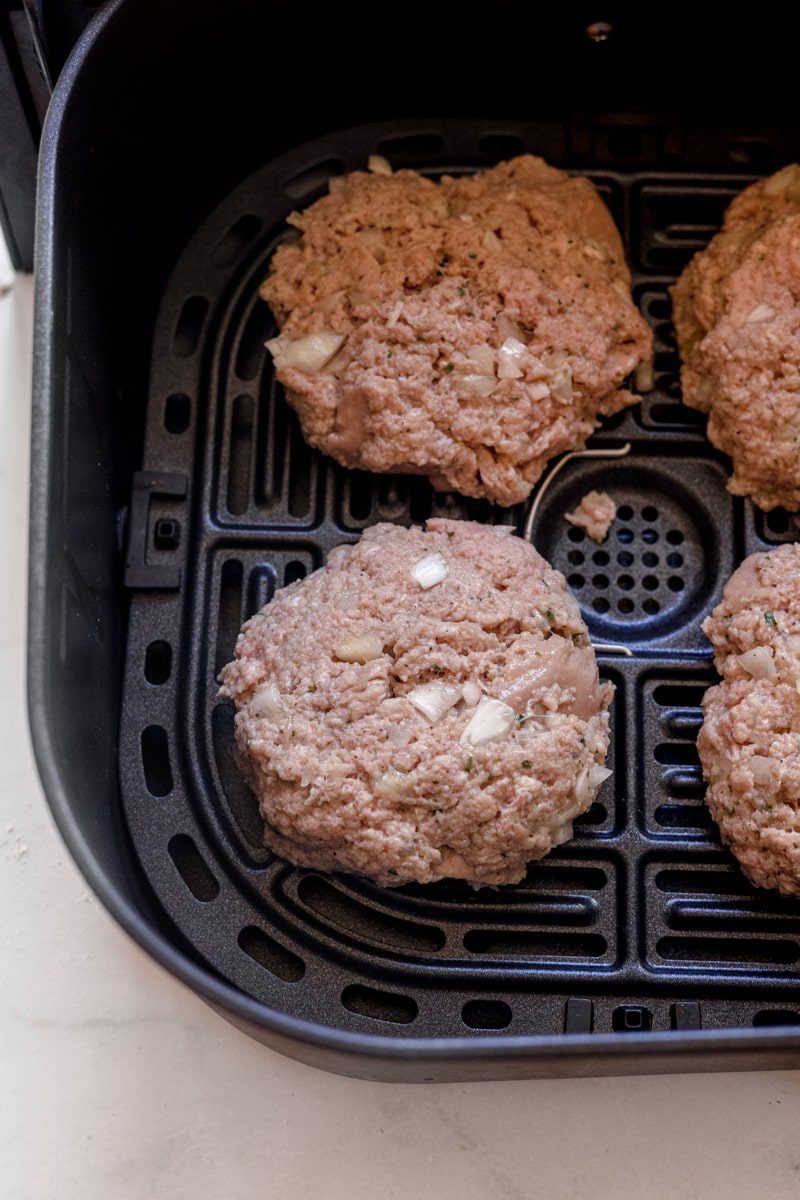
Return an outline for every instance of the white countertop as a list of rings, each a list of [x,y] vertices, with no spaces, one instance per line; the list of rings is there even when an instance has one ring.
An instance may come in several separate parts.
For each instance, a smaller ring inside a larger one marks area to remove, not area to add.
[[[0,1200],[233,1200],[244,1195],[291,1200],[387,1200],[391,1197],[472,1200],[627,1200],[797,1199],[800,1195],[799,1072],[428,1086],[372,1084],[330,1076],[279,1057],[233,1029],[144,955],[91,895],[53,828],[29,749],[24,684],[25,582],[32,280],[19,276],[13,291],[0,299],[0,598],[0,911],[2,918],[0,977]]]

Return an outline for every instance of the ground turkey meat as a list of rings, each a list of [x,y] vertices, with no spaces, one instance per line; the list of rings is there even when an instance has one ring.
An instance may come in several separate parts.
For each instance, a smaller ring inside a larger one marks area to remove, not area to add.
[[[785,894],[800,894],[800,618],[800,545],[794,544],[750,556],[733,575],[725,588],[722,601],[703,625],[714,646],[716,664],[724,680],[707,691],[704,702],[705,719],[697,744],[708,786],[707,802],[724,838],[754,885],[776,888]]]
[[[672,291],[675,323],[683,363],[681,375],[684,402],[709,414],[709,439],[732,458],[733,472],[728,488],[735,494],[750,496],[765,511],[779,505],[794,511],[800,508],[800,166],[793,165],[745,189],[728,207],[721,232],[690,262]]]
[[[428,475],[434,486],[509,505],[525,500],[550,457],[583,446],[602,414],[613,414],[636,399],[621,386],[627,375],[651,355],[651,334],[631,300],[629,276],[618,231],[594,186],[586,178],[572,178],[535,157],[525,155],[479,175],[433,182],[412,171],[356,173],[331,181],[331,193],[291,219],[301,236],[277,249],[261,291],[281,327],[280,336],[267,343],[307,440],[349,468]]]
[[[571,836],[571,821],[590,806],[604,777],[611,685],[599,683],[595,656],[577,606],[560,575],[527,543],[503,528],[436,518],[425,529],[378,525],[368,530],[357,545],[333,550],[327,567],[282,590],[241,630],[233,661],[221,672],[222,693],[236,702],[235,734],[240,767],[259,800],[267,845],[296,865],[364,874],[385,885],[459,877],[481,884],[517,882],[528,864]]]
[[[590,538],[599,543],[605,540],[609,529],[616,516],[617,506],[613,499],[606,493],[592,490],[584,496],[575,510],[564,515],[567,522],[586,531]]]

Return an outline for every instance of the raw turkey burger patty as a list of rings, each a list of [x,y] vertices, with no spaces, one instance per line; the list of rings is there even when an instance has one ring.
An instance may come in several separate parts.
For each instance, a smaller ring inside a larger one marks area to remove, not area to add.
[[[737,570],[726,585],[721,603],[703,625],[715,648],[715,661],[724,681],[706,692],[704,724],[697,742],[708,786],[707,802],[724,838],[754,885],[776,888],[785,894],[800,894],[800,628],[800,545],[794,544],[750,556]]]
[[[681,377],[684,403],[709,413],[708,434],[711,441],[731,457],[734,469],[728,488],[737,495],[748,495],[765,511],[781,504],[792,511],[800,509],[800,166],[793,165],[745,189],[728,207],[721,232],[688,265],[672,292],[675,324],[682,360]]]
[[[627,375],[651,353],[651,333],[631,301],[630,280],[616,226],[593,185],[526,155],[479,175],[433,182],[412,171],[384,174],[359,172],[331,181],[332,193],[290,219],[302,236],[277,250],[261,293],[274,312],[282,333],[267,345],[308,441],[348,467],[380,472],[407,472],[429,476],[434,486],[509,505],[525,500],[550,457],[582,446],[602,414],[612,414],[636,399],[620,386]]]
[[[599,682],[595,657],[576,604],[562,578],[528,544],[500,527],[431,519],[426,529],[379,525],[368,530],[356,546],[334,549],[327,567],[281,591],[241,631],[233,661],[221,672],[222,692],[236,703],[235,731],[240,767],[259,800],[268,846],[297,865],[362,873],[385,885],[452,877],[488,884],[520,881],[529,861],[540,858],[571,835],[571,821],[588,808],[608,771],[602,766],[608,746],[608,709],[613,689]]]

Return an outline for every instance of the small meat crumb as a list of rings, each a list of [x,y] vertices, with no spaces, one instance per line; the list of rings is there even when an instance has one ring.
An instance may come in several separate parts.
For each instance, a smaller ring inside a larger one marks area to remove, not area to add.
[[[592,490],[584,496],[575,510],[565,515],[568,522],[573,525],[584,529],[593,540],[599,543],[604,542],[610,527],[616,516],[618,506],[608,494]]]

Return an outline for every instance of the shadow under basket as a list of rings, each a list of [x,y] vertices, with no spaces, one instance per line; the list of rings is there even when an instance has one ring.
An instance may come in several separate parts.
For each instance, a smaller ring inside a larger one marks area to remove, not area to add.
[[[706,441],[698,414],[682,406],[667,290],[691,255],[712,236],[733,194],[797,150],[794,133],[760,130],[767,158],[743,159],[741,134],[716,126],[698,147],[696,130],[677,118],[572,117],[553,120],[385,120],[320,131],[307,114],[268,137],[234,85],[221,116],[199,94],[200,67],[211,57],[211,6],[202,5],[192,36],[197,63],[154,58],[151,98],[135,116],[124,96],[127,77],[145,53],[147,28],[167,40],[181,14],[158,15],[154,6],[116,3],[91,25],[58,86],[45,138],[40,204],[31,586],[31,714],[39,765],[59,826],[90,882],[133,936],[228,1018],[267,1044],[315,1065],[375,1079],[429,1080],[800,1065],[800,905],[750,887],[719,839],[706,807],[696,746],[703,692],[715,677],[700,625],[742,556],[798,536],[794,517],[759,513],[726,491],[727,465]],[[636,299],[656,334],[655,390],[597,431],[592,446],[632,445],[625,460],[573,460],[545,494],[533,541],[568,580],[596,642],[624,643],[632,657],[600,656],[601,673],[616,684],[609,779],[568,843],[531,868],[519,886],[476,891],[458,881],[385,890],[361,880],[294,869],[265,849],[255,800],[233,761],[233,709],[216,697],[218,671],[230,659],[239,626],[281,587],[324,565],[328,552],[378,520],[407,524],[438,515],[523,525],[524,513],[434,492],[424,480],[346,472],[305,445],[262,346],[275,327],[257,291],[275,247],[290,234],[285,218],[325,193],[329,177],[362,167],[372,152],[430,175],[471,171],[528,151],[594,180],[624,234]],[[610,492],[619,508],[608,537],[599,547],[562,518],[592,487]],[[194,130],[184,148],[169,142],[193,106],[209,119],[216,161]],[[77,132],[83,118],[110,154],[101,173]],[[241,120],[225,144],[220,133],[235,116]],[[110,147],[124,130],[127,159]]]

